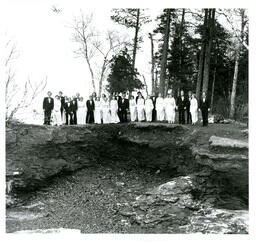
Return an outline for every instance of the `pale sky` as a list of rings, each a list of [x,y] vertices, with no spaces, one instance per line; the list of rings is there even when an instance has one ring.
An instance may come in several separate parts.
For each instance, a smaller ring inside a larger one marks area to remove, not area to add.
[[[35,4],[9,4],[5,10],[5,20],[4,27],[6,31],[7,37],[15,41],[20,54],[18,60],[16,60],[17,72],[17,79],[25,79],[29,76],[31,80],[38,80],[43,79],[46,75],[48,78],[48,84],[47,88],[55,92],[61,89],[67,94],[71,95],[79,90],[87,96],[91,92],[90,81],[90,75],[85,60],[81,58],[77,58],[73,52],[76,48],[76,44],[71,41],[72,30],[70,27],[75,16],[79,18],[80,12],[87,13],[93,13],[94,24],[97,30],[102,31],[109,29],[115,29],[122,33],[127,33],[127,29],[114,23],[110,18],[110,9],[87,9],[85,4],[60,4],[55,4],[62,11],[56,15],[51,9],[53,5],[48,1]],[[145,75],[150,71],[150,66],[145,64],[150,61],[150,55],[143,53],[143,51],[139,51],[138,56],[137,65],[139,69],[143,70]],[[145,41],[145,46],[149,41],[146,36]],[[129,31],[132,37],[133,32]]]

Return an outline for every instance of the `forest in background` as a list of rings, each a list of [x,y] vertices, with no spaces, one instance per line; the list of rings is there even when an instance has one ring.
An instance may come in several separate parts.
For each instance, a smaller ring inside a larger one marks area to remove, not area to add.
[[[112,92],[118,92],[125,91],[114,83],[120,83],[122,78],[116,72],[121,69],[122,64],[115,61],[122,56],[128,55],[127,61],[130,59],[131,66],[124,75],[125,77],[133,71],[134,81],[131,85],[129,91],[143,87],[148,90],[144,77],[139,79],[139,72],[141,71],[136,69],[136,54],[140,47],[140,44],[146,36],[140,36],[140,31],[143,26],[151,21],[157,21],[157,27],[148,36],[151,41],[151,86],[152,94],[162,93],[164,97],[171,88],[176,98],[180,90],[187,92],[190,90],[195,93],[199,100],[203,91],[206,92],[211,104],[211,111],[229,118],[242,120],[248,118],[248,18],[246,9],[164,9],[161,14],[155,20],[151,20],[147,13],[147,9],[115,9],[113,13],[112,19],[118,23],[134,29],[134,39],[121,54],[113,57],[112,61],[111,72],[108,78]],[[219,20],[220,18],[225,19],[225,27]],[[123,66],[124,70],[128,65],[124,64]]]

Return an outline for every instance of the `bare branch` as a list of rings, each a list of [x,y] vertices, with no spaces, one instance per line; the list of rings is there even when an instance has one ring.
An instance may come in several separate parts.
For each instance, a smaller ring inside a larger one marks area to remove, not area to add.
[[[233,15],[229,10],[225,10],[225,11],[221,9],[219,9],[218,12],[218,14],[223,15],[229,24],[234,34],[234,35],[241,44],[248,50],[249,50],[249,45],[245,42],[244,37],[241,37],[241,35],[240,30],[235,28],[232,20],[231,17]],[[236,14],[240,15],[241,13],[241,9],[238,9],[237,12],[234,10],[233,10]],[[245,25],[244,26],[248,23],[248,19],[245,19],[244,23],[241,23]],[[230,14],[227,14],[228,13]]]

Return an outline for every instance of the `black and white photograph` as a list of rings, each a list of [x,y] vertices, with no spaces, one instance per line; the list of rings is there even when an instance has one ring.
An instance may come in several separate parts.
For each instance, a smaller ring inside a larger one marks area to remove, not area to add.
[[[5,215],[5,235],[63,234],[70,235],[104,234],[128,235],[135,234],[168,235],[169,239],[174,235],[250,235],[251,229],[249,218],[249,56],[249,36],[250,10],[245,7],[209,7],[173,6],[170,0],[166,6],[152,7],[122,7],[105,4],[91,7],[86,1],[16,1],[12,0],[1,7],[1,57],[1,67],[5,104],[3,108],[5,141],[4,193]]]

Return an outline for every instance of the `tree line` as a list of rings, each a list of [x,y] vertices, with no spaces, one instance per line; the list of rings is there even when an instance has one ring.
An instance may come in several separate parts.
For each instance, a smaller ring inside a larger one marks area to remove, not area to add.
[[[122,92],[126,91],[130,93],[134,90],[145,88],[148,90],[144,75],[136,68],[136,59],[142,43],[147,37],[150,42],[150,52],[151,60],[149,64],[151,76],[151,89],[153,93],[161,93],[164,97],[168,90],[172,89],[176,95],[180,90],[193,91],[199,100],[202,92],[206,92],[211,104],[212,111],[231,118],[239,118],[248,112],[248,18],[246,9],[163,9],[156,19],[152,19],[145,9],[112,9],[110,18],[115,22],[131,30],[134,35],[130,38],[122,38],[116,33],[108,32],[106,39],[110,42],[107,49],[106,41],[103,46],[94,29],[91,29],[91,19],[82,18],[75,23],[74,40],[81,45],[77,52],[85,58],[91,73],[92,86],[96,92],[94,76],[96,69],[92,71],[91,60],[97,51],[102,54],[102,64],[100,68],[98,80],[99,86],[98,94],[101,95],[103,79],[107,81],[106,89],[110,92]],[[146,36],[142,34],[143,27],[153,21],[156,27]]]

